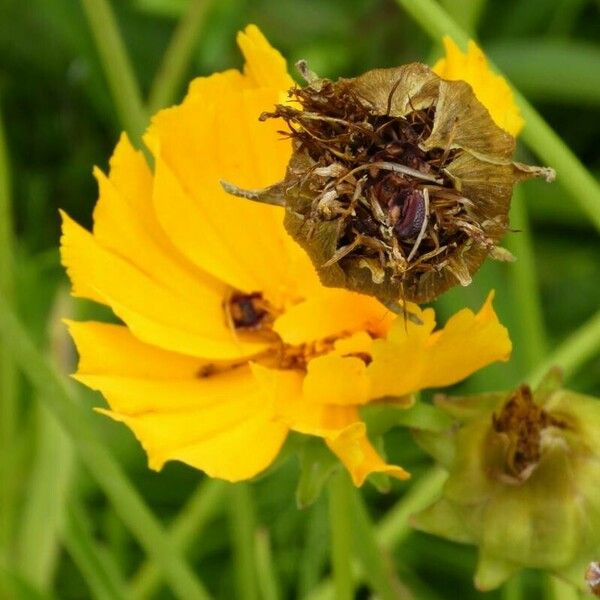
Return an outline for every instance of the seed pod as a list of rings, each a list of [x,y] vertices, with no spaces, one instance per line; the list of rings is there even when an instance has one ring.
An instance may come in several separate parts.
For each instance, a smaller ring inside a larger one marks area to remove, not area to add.
[[[511,393],[488,394],[458,398],[441,397],[437,399],[438,407],[456,419],[447,432],[435,433],[415,432],[416,440],[447,468],[449,475],[440,499],[412,519],[418,529],[457,541],[479,546],[479,558],[475,582],[479,589],[488,590],[500,585],[520,568],[544,569],[582,588],[584,572],[591,587],[598,584],[597,574],[590,562],[600,556],[600,404],[597,399],[560,388],[560,378],[553,371],[534,393],[525,385]]]
[[[514,182],[536,176],[554,177],[552,171],[511,162],[516,140],[496,125],[485,107],[477,100],[470,85],[464,82],[442,80],[425,65],[415,63],[392,69],[374,69],[354,79],[329,80],[316,78],[302,63],[301,70],[309,79],[308,86],[290,90],[292,102],[262,115],[261,119],[276,117],[287,122],[294,151],[284,181],[259,192],[245,192],[227,184],[226,189],[232,193],[285,206],[285,227],[309,254],[324,285],[350,289],[375,296],[389,305],[403,299],[420,303],[430,301],[456,284],[467,285],[486,257],[491,254],[508,228],[508,212]]]

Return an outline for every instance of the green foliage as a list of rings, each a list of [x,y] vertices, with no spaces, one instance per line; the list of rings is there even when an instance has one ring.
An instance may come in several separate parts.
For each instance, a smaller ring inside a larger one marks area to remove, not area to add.
[[[268,475],[229,495],[229,488],[181,465],[169,465],[159,474],[147,471],[142,451],[120,425],[95,417],[88,408],[103,401],[60,376],[73,369],[73,358],[50,343],[51,332],[61,331],[55,308],[66,283],[58,262],[59,206],[87,225],[97,196],[90,166],[104,167],[122,128],[139,135],[145,123],[148,103],[153,107],[182,99],[188,79],[240,64],[234,33],[251,21],[257,23],[291,63],[304,57],[321,76],[350,76],[378,66],[391,66],[439,55],[439,44],[428,39],[439,22],[428,15],[429,26],[412,20],[427,2],[403,0],[404,10],[390,0],[132,0],[126,1],[2,0],[0,12],[0,234],[0,597],[21,600],[101,598],[239,598],[241,588],[248,598],[333,598],[328,563],[330,545],[326,498],[317,496],[329,469],[309,477],[310,449],[306,444],[298,499],[304,510],[297,510],[294,494],[301,470],[298,461],[288,456]],[[524,137],[521,160],[576,165],[560,172],[555,186],[530,182],[520,187],[512,217],[516,232],[509,234],[507,244],[519,260],[513,265],[486,264],[469,288],[452,290],[435,306],[442,319],[461,306],[479,307],[491,287],[496,289],[496,310],[509,328],[516,347],[511,362],[486,369],[456,389],[460,393],[509,388],[524,378],[538,379],[552,361],[568,367],[569,388],[600,396],[600,316],[600,243],[591,218],[600,214],[594,200],[598,184],[567,151],[569,147],[592,174],[600,173],[600,61],[598,3],[591,0],[508,0],[501,2],[445,0],[441,4],[465,30],[470,31],[568,146],[562,146],[536,121],[550,146],[536,149],[535,131]],[[349,570],[361,598],[369,588],[382,597],[449,598],[448,589],[467,600],[485,597],[470,585],[476,559],[473,550],[411,531],[407,518],[431,502],[446,476],[430,464],[405,431],[385,433],[386,452],[414,474],[411,482],[394,482],[386,495],[367,485],[360,498],[339,487],[335,493],[349,502],[337,523],[337,544],[345,522],[354,524],[360,535],[356,564],[347,565],[343,547],[336,550],[338,570]],[[569,592],[530,572],[502,592],[506,598],[569,598]],[[430,404],[398,416],[397,422],[412,426],[436,421]],[[78,306],[88,319],[99,315],[97,307]]]

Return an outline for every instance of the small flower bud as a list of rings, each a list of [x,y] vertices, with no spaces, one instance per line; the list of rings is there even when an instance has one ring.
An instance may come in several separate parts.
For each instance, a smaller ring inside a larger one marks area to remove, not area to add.
[[[600,551],[600,406],[597,399],[547,385],[548,380],[534,393],[525,385],[507,396],[491,395],[439,400],[440,407],[457,419],[461,425],[451,430],[447,464],[449,475],[441,499],[414,518],[414,523],[419,529],[457,541],[477,545],[479,549],[479,562],[475,579],[476,586],[483,590],[495,588],[522,567],[545,569],[583,588],[586,568]],[[447,431],[444,435],[417,434],[417,438],[427,450],[440,454],[440,439],[449,440]]]

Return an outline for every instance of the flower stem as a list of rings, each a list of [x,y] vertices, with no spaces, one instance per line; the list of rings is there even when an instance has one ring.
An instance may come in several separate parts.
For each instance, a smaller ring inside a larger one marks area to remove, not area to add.
[[[355,531],[356,535],[355,544],[356,551],[361,563],[366,580],[370,583],[372,590],[376,593],[377,597],[383,600],[390,600],[411,599],[413,594],[405,587],[395,575],[393,562],[383,551],[375,536],[373,526],[359,490],[352,490],[353,494]]]
[[[11,481],[12,448],[17,423],[17,414],[18,374],[12,354],[10,336],[0,334],[0,550],[8,559],[10,555],[9,546],[12,534],[13,491],[14,487]],[[14,251],[12,207],[11,194],[11,177],[8,152],[2,116],[0,111],[0,294],[8,305],[14,305],[13,261]]]
[[[561,367],[566,379],[578,370],[586,361],[597,355],[600,350],[600,309],[596,314],[574,332],[531,373],[527,379],[534,385],[538,383],[549,369],[554,366]]]
[[[258,590],[255,554],[254,556],[255,543],[256,520],[249,485],[244,483],[238,483],[231,486],[230,491],[230,526],[233,545],[236,582],[236,593],[235,597],[241,600],[258,600]]]
[[[446,471],[440,467],[434,466],[416,481],[407,492],[375,527],[375,541],[385,551],[391,551],[405,541],[411,531],[408,520],[411,515],[429,506],[441,493],[442,487],[448,476]],[[338,597],[333,594],[333,587],[330,579],[325,579],[308,595],[307,600],[324,600]],[[362,581],[364,574],[354,565],[352,571],[355,582]]]
[[[143,105],[138,84],[114,15],[108,0],[81,0],[84,11],[91,29],[110,90],[114,102],[122,124],[133,141],[138,142],[146,126],[147,118]]]
[[[600,185],[561,139],[518,91],[514,90],[516,100],[526,124],[522,137],[528,146],[547,164],[555,168],[558,174],[557,180],[587,214],[596,227],[600,229]],[[465,45],[470,37],[435,0],[396,0],[435,41],[448,34],[459,44]]]
[[[159,523],[98,436],[88,411],[80,404],[63,379],[44,356],[37,349],[13,311],[6,306],[4,297],[0,292],[0,336],[11,340],[12,353],[17,363],[38,392],[40,397],[75,444],[77,454],[113,504],[117,513],[143,548],[163,571],[166,579],[177,597],[185,600],[196,599],[204,600],[210,597],[193,571],[181,556]]]
[[[351,557],[352,528],[353,524],[352,517],[352,495],[351,484],[346,473],[342,471],[338,471],[331,476],[328,486],[329,514],[329,520],[331,532],[331,558],[334,587],[334,596],[336,600],[352,600],[354,596],[354,590]]]
[[[197,36],[201,27],[211,0],[190,0],[186,13],[182,17],[173,35],[171,42],[166,51],[149,93],[148,111],[149,115],[173,103],[179,88],[184,77],[197,41]]]

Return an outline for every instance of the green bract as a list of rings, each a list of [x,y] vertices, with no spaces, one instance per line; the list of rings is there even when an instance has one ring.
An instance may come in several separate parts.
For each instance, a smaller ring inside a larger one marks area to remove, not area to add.
[[[480,555],[474,582],[479,589],[488,590],[501,585],[513,572],[525,567],[548,570],[585,590],[585,568],[600,553],[600,403],[597,399],[560,388],[560,377],[553,372],[533,395],[526,385],[513,393],[439,399],[438,405],[457,420],[459,426],[441,434],[417,433],[417,440],[449,470],[449,476],[440,499],[416,517],[414,523],[417,528],[459,542],[478,545]]]

